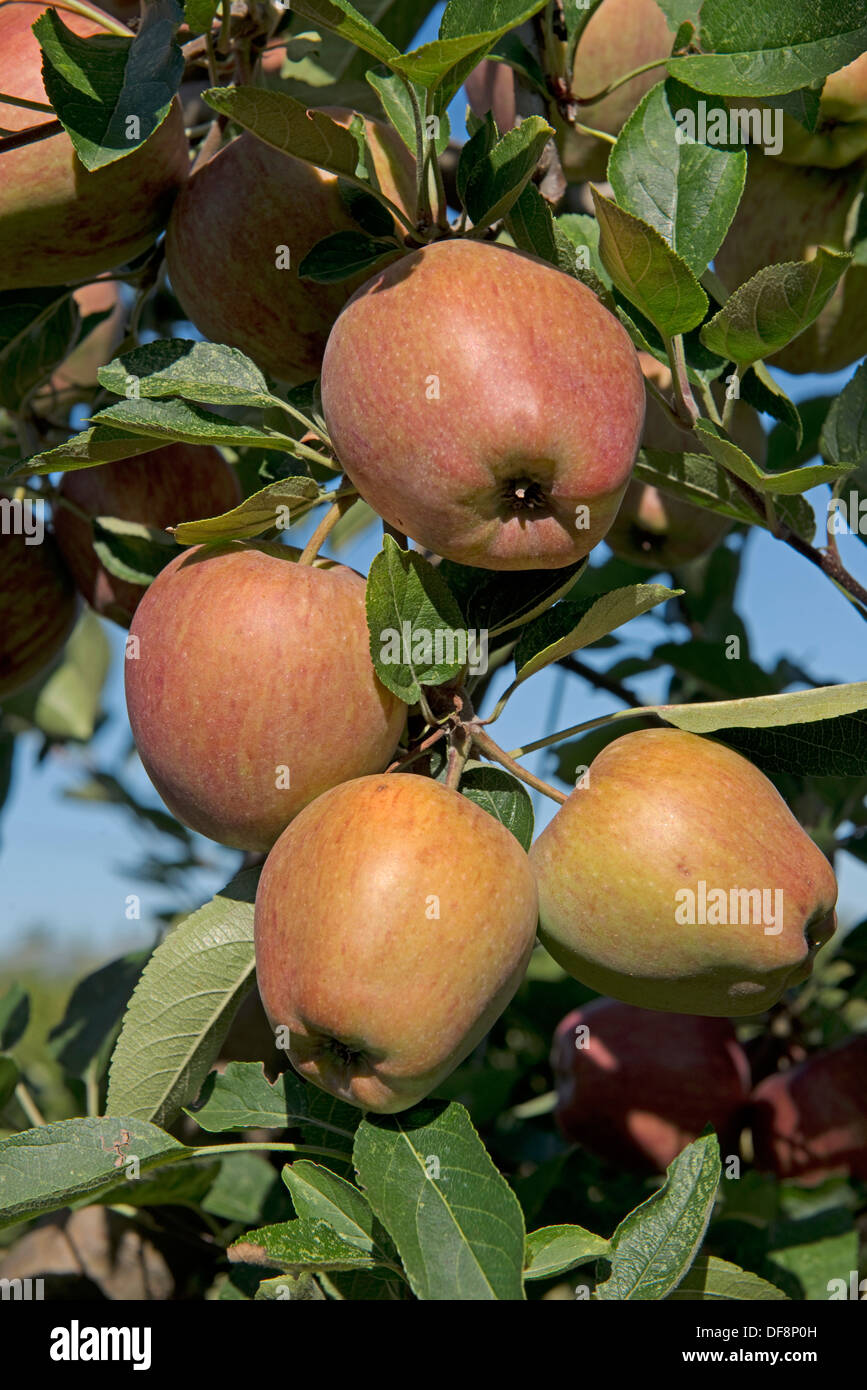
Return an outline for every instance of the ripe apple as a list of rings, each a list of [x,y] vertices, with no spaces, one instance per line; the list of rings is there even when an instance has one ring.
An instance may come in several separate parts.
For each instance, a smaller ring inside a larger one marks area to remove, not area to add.
[[[509,831],[479,806],[434,780],[411,774],[393,774],[346,781],[312,802],[283,833],[265,863],[256,898],[255,933],[258,986],[272,1027],[288,1029],[288,1058],[301,1075],[345,1101],[383,1114],[401,1111],[429,1094],[475,1047],[512,998],[524,974],[534,942],[537,916],[536,888],[526,855]]]
[[[675,35],[655,0],[603,0],[590,18],[578,43],[572,74],[572,90],[575,96],[585,98],[603,90],[629,72],[648,63],[659,61],[660,65],[632,79],[596,103],[578,108],[578,122],[616,136],[649,89],[665,77],[663,62],[671,53]],[[565,122],[553,103],[548,116],[557,133],[557,142],[564,173],[571,182],[605,179],[611,145],[593,137],[580,134]]]
[[[330,327],[352,293],[366,279],[365,273],[330,285],[299,279],[298,268],[314,244],[331,233],[358,228],[340,197],[337,177],[272,148],[248,132],[226,145],[195,172],[174,208],[167,233],[166,252],[169,279],[186,315],[207,338],[239,348],[269,374],[292,385],[317,377]],[[365,117],[369,146],[382,191],[398,206],[411,210],[415,201],[415,163],[398,134],[383,123]],[[328,115],[348,126],[354,113],[328,107]],[[288,248],[290,265],[281,268],[281,248]]]
[[[731,292],[766,265],[814,258],[819,244],[837,253],[848,249],[856,203],[864,184],[864,168],[859,165],[837,171],[793,166],[751,150],[743,199],[714,264],[724,287]],[[818,318],[798,337],[767,360],[791,373],[830,372],[843,369],[867,354],[867,265],[851,264]]]
[[[718,1133],[724,1152],[734,1145],[736,1122],[750,1090],[750,1066],[728,1019],[658,1013],[608,999],[598,999],[566,1015],[555,1032],[551,1061],[558,1095],[555,1117],[564,1136],[614,1163],[630,1169],[664,1171],[685,1146],[695,1140],[709,1122]]]
[[[53,538],[47,532],[40,543],[29,544],[26,535],[4,531],[0,536],[0,698],[13,694],[28,684],[47,668],[62,649],[73,627],[76,614],[76,596],[72,581],[64,567]]]
[[[814,1184],[841,1170],[867,1181],[867,1035],[862,1034],[831,1050],[811,1056],[790,1070],[767,1077],[753,1092],[750,1107],[756,1166],[776,1174],[780,1179],[797,1179]]]
[[[647,566],[657,571],[669,570],[693,560],[713,549],[731,528],[731,521],[699,506],[692,505],[651,485],[634,480],[629,485],[616,518],[606,537],[606,541],[616,555],[633,563]]]
[[[623,327],[584,285],[537,259],[503,246],[458,239],[431,244],[376,273],[354,296],[332,329],[323,363],[322,400],[330,435],[343,467],[365,500],[390,524],[430,550],[453,561],[494,570],[551,569],[566,566],[586,555],[611,526],[634,464],[644,419],[644,389],[637,355]]]
[[[143,146],[121,160],[89,172],[76,156],[71,140],[65,132],[0,155],[0,290],[60,284],[86,279],[122,264],[146,249],[165,225],[174,195],[188,174],[188,149],[180,110],[176,102],[166,119]],[[31,26],[47,7],[43,0],[11,0],[0,7],[0,92],[39,102],[47,101],[41,74],[42,54]],[[11,133],[51,121],[52,116],[0,102],[0,127]],[[100,22],[63,10],[63,23],[85,38],[104,31]]]
[[[76,346],[70,354],[52,374],[50,381],[34,396],[34,407],[40,413],[68,412],[73,404],[89,396],[98,383],[98,368],[107,364],[112,358],[122,339],[126,314],[118,285],[112,281],[97,281],[75,290],[74,297],[82,320],[95,313],[108,313]]]
[[[616,738],[593,760],[589,772],[532,846],[530,856],[540,887],[540,939],[561,966],[588,987],[644,1008],[720,1017],[756,1014],[776,1004],[786,989],[810,975],[814,953],[834,933],[837,884],[829,862],[800,826],[770,781],[749,761],[723,745],[675,729],[647,729]]]
[[[407,707],[378,682],[370,659],[363,577],[341,565],[300,566],[286,547],[272,543],[228,542],[182,552],[155,578],[136,609],[127,646],[126,697],[133,736],[146,771],[171,812],[186,825],[230,847],[264,852],[307,803],[338,782],[383,768],[391,758],[403,728]]]
[[[141,523],[154,528],[166,528],[187,520],[221,514],[238,505],[242,497],[237,475],[216,448],[176,442],[143,455],[64,473],[59,486],[60,503],[55,510],[55,532],[60,549],[82,595],[97,612],[127,628],[146,587],[114,577],[101,563],[93,547],[91,525],[62,502],[69,502],[91,517],[108,516]]]

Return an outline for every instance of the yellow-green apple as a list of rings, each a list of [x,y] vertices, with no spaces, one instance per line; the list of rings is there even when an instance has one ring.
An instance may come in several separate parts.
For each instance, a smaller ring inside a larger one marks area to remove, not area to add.
[[[125,311],[118,285],[115,281],[97,281],[75,290],[74,297],[82,320],[97,313],[107,315],[80,341],[69,355],[53,372],[49,382],[34,397],[34,408],[40,413],[68,411],[73,404],[89,396],[98,383],[97,370],[110,361],[123,336]]]
[[[142,455],[89,468],[69,471],[62,476],[54,521],[58,545],[81,593],[97,612],[127,628],[146,587],[121,579],[107,571],[93,547],[92,517],[112,517],[156,528],[169,528],[183,521],[219,515],[237,506],[242,497],[237,475],[216,448],[176,442]]]
[[[86,279],[122,264],[149,247],[166,223],[173,198],[188,174],[188,149],[180,109],[175,102],[165,121],[140,148],[122,159],[91,172],[79,161],[69,136],[64,132],[0,154],[0,290],[53,285]],[[13,0],[0,6],[0,92],[44,104],[47,99],[41,73],[42,53],[31,26],[47,7],[43,0]],[[0,97],[0,126],[12,133],[49,122],[53,116],[3,102]],[[83,37],[105,32],[100,21],[63,11],[63,23]]]
[[[835,1173],[846,1172],[867,1181],[867,1035],[862,1034],[831,1050],[811,1056],[788,1071],[776,1073],[760,1083],[751,1095],[750,1112],[756,1165],[784,1179],[799,1179],[814,1185]]]
[[[587,98],[605,89],[631,71],[650,63],[660,64],[633,78],[600,100],[578,108],[578,121],[583,125],[616,136],[648,90],[665,77],[664,60],[670,55],[675,36],[656,0],[602,0],[585,27],[577,46],[571,80],[572,93],[577,97]],[[579,133],[564,121],[557,107],[552,102],[549,117],[557,132],[557,143],[564,172],[570,181],[604,180],[611,146],[597,138]]]
[[[644,420],[644,388],[637,354],[620,323],[585,286],[536,258],[499,245],[457,238],[429,245],[376,273],[353,297],[331,331],[323,363],[322,400],[330,435],[343,467],[365,500],[390,524],[433,552],[463,564],[497,570],[559,568],[582,558],[605,535],[615,516],[635,460]]]
[[[749,155],[748,177],[740,206],[715,262],[716,271],[729,293],[766,265],[813,259],[820,245],[837,252],[849,250],[858,203],[867,175],[863,164],[840,170],[803,168],[772,159],[753,149]],[[867,266],[851,263],[824,309],[807,329],[768,361],[792,373],[840,371],[867,353]]]
[[[342,565],[301,566],[287,547],[273,543],[226,542],[183,552],[158,574],[136,609],[127,643],[126,696],[132,732],[144,767],[171,812],[185,824],[231,848],[266,851],[303,806],[338,782],[382,769],[390,760],[402,731],[407,708],[378,681],[370,658],[363,577]]]
[[[284,832],[266,860],[256,897],[255,934],[258,985],[268,1017],[297,1072],[323,1089],[359,1107],[387,1114],[403,1110],[429,1094],[475,1047],[512,998],[522,978],[534,943],[537,917],[536,890],[526,853],[507,829],[477,805],[434,780],[411,774],[393,774],[348,781],[313,801]]]
[[[207,338],[239,348],[269,374],[294,385],[318,375],[329,330],[349,296],[366,279],[365,272],[336,283],[324,284],[298,278],[299,266],[315,243],[330,234],[357,228],[341,197],[336,176],[276,150],[247,132],[226,145],[195,171],[172,212],[165,244],[170,281],[186,315]],[[415,199],[415,163],[398,134],[383,122],[364,118],[369,147],[382,191],[397,205],[411,210]],[[329,107],[327,113],[347,126],[354,113]]]
[[[0,698],[14,693],[28,684],[45,670],[59,653],[71,632],[76,614],[76,596],[73,583],[64,566],[52,537],[46,532],[38,543],[29,543],[30,538],[22,532],[4,530],[0,535]]]
[[[564,1136],[614,1163],[630,1169],[664,1171],[685,1146],[696,1139],[708,1123],[717,1131],[725,1153],[736,1143],[736,1127],[750,1089],[750,1065],[728,1019],[659,1013],[609,999],[597,999],[565,1016],[555,1033],[551,1057],[558,1097],[555,1117]]]
[[[727,747],[676,729],[648,729],[627,734],[607,745],[529,851],[540,893],[540,939],[561,966],[590,988],[643,1008],[720,1017],[756,1014],[774,1005],[788,988],[809,976],[816,951],[834,932],[837,883],[828,860],[800,826],[770,781],[748,760]]]

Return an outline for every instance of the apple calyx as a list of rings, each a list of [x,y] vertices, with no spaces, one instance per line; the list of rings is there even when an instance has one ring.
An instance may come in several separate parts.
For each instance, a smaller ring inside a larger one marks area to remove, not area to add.
[[[503,482],[502,495],[507,515],[519,515],[523,513],[537,517],[541,512],[548,516],[553,514],[548,496],[543,484],[536,479],[525,476],[514,477]]]

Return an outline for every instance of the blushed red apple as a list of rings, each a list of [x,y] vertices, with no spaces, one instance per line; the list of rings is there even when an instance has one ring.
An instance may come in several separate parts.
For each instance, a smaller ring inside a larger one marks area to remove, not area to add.
[[[664,1171],[685,1146],[695,1140],[709,1123],[719,1135],[724,1154],[733,1148],[738,1117],[749,1095],[750,1067],[729,1019],[658,1013],[608,999],[597,999],[566,1015],[555,1032],[551,1058],[558,1098],[555,1116],[564,1136],[614,1163],[630,1169]]]
[[[76,614],[76,597],[73,583],[63,564],[52,536],[46,532],[41,542],[29,544],[26,535],[4,530],[0,535],[0,698],[17,692],[43,672],[60,652],[71,632]]]
[[[185,824],[231,848],[266,851],[303,806],[337,783],[385,767],[393,755],[405,722],[406,706],[379,683],[370,658],[363,578],[341,564],[299,565],[288,548],[274,543],[227,542],[185,551],[159,573],[136,608],[127,645],[126,698],[132,732],[144,767],[171,812]]]
[[[619,322],[584,285],[541,261],[506,247],[460,239],[432,244],[377,272],[354,296],[332,329],[323,363],[322,402],[331,438],[340,462],[364,499],[391,525],[431,551],[460,563],[496,570],[559,568],[579,560],[603,537],[614,519],[634,464],[644,420],[644,389],[637,353]]]
[[[751,1097],[750,1114],[757,1167],[774,1172],[781,1180],[797,1179],[813,1185],[840,1171],[867,1181],[867,1035],[859,1034],[836,1048],[813,1055],[790,1069],[765,1078],[755,1089]]]

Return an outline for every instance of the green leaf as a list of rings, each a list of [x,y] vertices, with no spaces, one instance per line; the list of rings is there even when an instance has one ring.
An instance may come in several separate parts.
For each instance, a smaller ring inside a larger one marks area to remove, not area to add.
[[[282,1268],[289,1272],[366,1269],[374,1267],[377,1262],[375,1257],[339,1237],[329,1223],[323,1220],[299,1220],[275,1224],[251,1231],[228,1249],[230,1259],[253,1264],[260,1264]]]
[[[183,74],[184,60],[180,48],[172,41],[178,13],[171,0],[150,0],[134,39],[104,34],[85,40],[64,25],[56,10],[48,9],[32,26],[43,52],[43,79],[50,102],[71,139],[78,157],[88,171],[99,169],[134,151],[165,121]]]
[[[666,1298],[670,1301],[711,1301],[736,1300],[788,1301],[787,1296],[783,1291],[760,1277],[733,1264],[714,1256],[699,1255],[682,1281]]]
[[[856,468],[867,466],[867,362],[864,362],[833,401],[821,432],[820,445],[822,456],[829,462],[846,464]]]
[[[0,1113],[13,1095],[19,1080],[20,1073],[16,1064],[12,1058],[0,1055]]]
[[[8,290],[0,294],[0,406],[12,411],[18,411],[28,396],[49,374],[71,349],[76,337],[80,320],[77,307],[70,290],[62,288]],[[3,471],[8,475],[20,469],[21,464],[17,463]]]
[[[646,707],[648,712],[658,714],[662,719],[678,728],[695,733],[709,733],[728,728],[770,729],[780,726],[836,719],[842,716],[858,714],[867,708],[867,682],[813,688],[809,690],[747,699],[686,705],[657,705]]]
[[[255,962],[253,943],[253,909],[259,869],[241,871],[218,896],[182,921],[154,951],[132,996],[112,1059],[106,1111],[161,1123],[170,1123],[185,1103],[195,1097],[222,1044],[237,1007],[252,985]]]
[[[813,260],[764,267],[730,296],[723,307],[701,330],[701,341],[711,350],[743,367],[778,351],[807,328],[824,309],[852,258],[848,253],[838,254],[820,246]]]
[[[0,476],[31,475],[42,475],[54,472],[63,472],[140,455],[154,450],[157,446],[151,437],[136,437],[124,429],[102,425],[83,430],[58,446],[35,455],[25,462],[17,462],[0,470]]]
[[[369,569],[366,600],[371,655],[379,680],[409,705],[419,700],[422,685],[437,685],[456,678],[467,665],[486,670],[487,650],[484,633],[477,644],[471,642],[458,606],[436,568],[415,551],[402,551],[392,537],[386,535],[382,550],[374,559]]]
[[[492,112],[488,111],[480,122],[479,126],[461,148],[455,179],[457,193],[461,203],[465,202],[467,187],[474,169],[493,149],[499,137]]]
[[[700,14],[700,53],[669,60],[668,71],[700,92],[737,97],[785,94],[829,75],[856,59],[867,47],[867,25],[862,0],[811,0],[809,7],[795,7],[783,0],[761,5],[744,5],[741,0],[704,0]]]
[[[120,397],[133,398],[179,397],[202,404],[233,405],[267,407],[276,403],[263,374],[241,351],[225,345],[182,339],[158,339],[142,346],[126,351],[98,370],[99,384]]]
[[[539,1229],[529,1234],[526,1241],[524,1278],[529,1280],[548,1278],[565,1272],[608,1253],[609,1241],[576,1225],[557,1225]]]
[[[669,1166],[664,1186],[625,1218],[611,1237],[610,1274],[607,1280],[597,1285],[596,1295],[599,1300],[663,1299],[680,1283],[689,1269],[703,1239],[713,1208],[721,1173],[719,1147],[715,1134],[708,1134],[689,1145]]]
[[[360,1120],[360,1111],[303,1081],[290,1070],[284,1072],[271,1084],[265,1075],[262,1063],[229,1062],[221,1075],[212,1071],[203,1085],[197,1108],[186,1110],[202,1129],[218,1133],[254,1128],[276,1129],[301,1128],[321,1144],[351,1152],[355,1131]]]
[[[405,80],[394,74],[382,75],[369,72],[365,74],[367,81],[379,96],[384,112],[412,154],[416,156],[416,132],[413,106]],[[434,142],[435,153],[440,156],[447,147],[450,139],[450,124],[447,113],[442,112],[439,119],[439,132]],[[414,87],[420,110],[424,113],[425,95],[423,88]]]
[[[254,1295],[254,1301],[325,1301],[326,1297],[315,1277],[309,1274],[301,1274],[294,1276],[284,1274],[261,1281]]]
[[[297,14],[333,30],[358,48],[388,65],[401,54],[359,10],[346,0],[294,0],[292,8]]]
[[[608,174],[618,205],[654,228],[697,277],[702,275],[720,247],[740,201],[746,177],[746,154],[679,139],[680,130],[672,111],[683,109],[683,91],[678,84],[661,82],[648,92],[622,129],[609,158]]]
[[[745,500],[728,472],[717,462],[703,454],[677,454],[642,449],[635,467],[634,477],[686,501],[703,507],[742,523],[768,528],[767,518],[756,513]],[[776,514],[798,534],[810,542],[815,534],[815,518],[809,504],[799,495],[775,498]]]
[[[15,1048],[29,1026],[30,1016],[30,995],[19,983],[13,983],[0,997],[0,1051],[6,1052]]]
[[[108,572],[126,582],[139,585],[148,585],[178,553],[174,539],[166,531],[139,523],[108,516],[99,516],[92,519],[93,546],[99,560]]]
[[[143,398],[119,400],[93,416],[94,424],[106,423],[119,426],[134,434],[149,437],[148,449],[159,447],[152,440],[170,442],[176,440],[193,444],[226,445],[236,447],[255,445],[261,448],[276,449],[291,454],[295,453],[295,441],[278,433],[247,425],[178,399],[156,400]]]
[[[524,1245],[524,1219],[516,1197],[494,1165],[462,1105],[422,1105],[396,1116],[365,1116],[357,1131],[354,1156],[359,1182],[373,1210],[397,1247],[413,1292],[418,1299],[476,1301],[523,1298],[522,1273]]]
[[[176,1161],[191,1153],[184,1145],[155,1126],[133,1117],[120,1116],[113,1118],[75,1118],[18,1133],[0,1142],[0,1228],[58,1209],[83,1196],[91,1196],[118,1183],[118,1159],[122,1166],[134,1157],[142,1174],[164,1163]]]
[[[695,431],[718,463],[762,493],[791,494],[801,494],[824,483],[832,483],[850,471],[850,465],[807,465],[781,472],[767,473],[758,467],[747,454],[732,441],[724,437],[718,428],[709,420],[703,418],[696,421]]]
[[[529,180],[549,139],[554,133],[553,128],[539,116],[528,116],[519,126],[508,132],[473,166],[465,190],[465,203],[476,231],[493,224],[505,216]]]
[[[531,799],[525,787],[515,778],[503,769],[481,764],[467,764],[461,777],[460,792],[495,818],[513,834],[525,850],[529,850],[533,835],[534,821]]]
[[[657,584],[638,584],[596,596],[564,600],[525,628],[521,634],[515,653],[517,680],[521,683],[541,669],[594,642],[623,624],[683,592]]]
[[[265,1153],[243,1152],[223,1155],[218,1174],[202,1204],[204,1210],[224,1220],[242,1223],[246,1226],[262,1220],[267,1201],[279,1180]]]
[[[299,278],[321,283],[335,283],[351,277],[374,266],[386,256],[397,254],[397,249],[394,240],[375,239],[360,232],[346,230],[329,235],[315,244],[303,259],[298,269]]]
[[[662,334],[670,336],[684,333],[701,322],[708,307],[707,296],[687,263],[672,250],[655,228],[640,220],[591,188],[600,230],[599,251],[606,269],[615,285]]]
[[[787,773],[799,778],[806,776],[849,778],[867,776],[867,716],[854,713],[810,722],[793,722],[778,728],[758,728],[724,727],[719,736],[722,741],[741,752],[768,774]]]
[[[63,1018],[49,1033],[49,1050],[67,1074],[80,1077],[113,1039],[136,983],[149,956],[149,950],[130,953],[90,973],[76,985],[67,1003]]]
[[[487,630],[490,637],[498,636],[527,623],[549,608],[571,590],[586,569],[587,560],[553,571],[489,572],[445,560],[437,567],[465,616],[468,627]]]
[[[544,7],[545,0],[493,0],[448,0],[442,19],[438,39],[390,61],[392,69],[402,73],[411,80],[437,94],[439,108],[444,109],[471,71],[507,31],[517,28]]]
[[[309,477],[298,476],[275,482],[248,497],[236,507],[219,516],[180,523],[173,531],[174,539],[182,545],[190,545],[228,539],[250,539],[276,527],[285,529],[294,524],[309,511],[311,505],[321,500],[320,486]]]
[[[290,1193],[297,1216],[302,1219],[326,1221],[339,1237],[370,1255],[378,1262],[400,1269],[399,1257],[386,1233],[376,1219],[364,1195],[355,1185],[324,1167],[308,1160],[300,1160],[283,1168],[283,1179]]]

